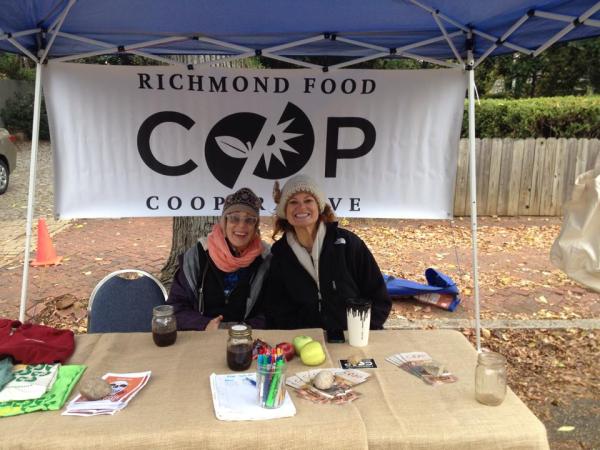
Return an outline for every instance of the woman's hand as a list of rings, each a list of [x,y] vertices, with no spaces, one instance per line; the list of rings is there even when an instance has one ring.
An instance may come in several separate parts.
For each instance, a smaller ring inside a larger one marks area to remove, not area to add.
[[[211,320],[207,325],[205,329],[205,331],[211,331],[218,330],[220,324],[223,319],[223,315],[219,315]]]

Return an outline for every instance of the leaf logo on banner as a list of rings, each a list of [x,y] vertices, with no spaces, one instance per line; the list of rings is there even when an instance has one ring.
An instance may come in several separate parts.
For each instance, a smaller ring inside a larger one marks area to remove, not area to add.
[[[215,138],[215,140],[222,151],[229,156],[235,158],[246,158],[248,153],[252,150],[252,146],[251,142],[244,143],[238,139],[232,136],[219,136]]]
[[[207,136],[205,144],[206,161],[210,172],[224,185],[232,189],[237,183],[250,184],[252,177],[274,180],[286,178],[301,170],[308,163],[314,148],[314,131],[309,117],[297,106],[288,101],[281,113],[265,116],[251,112],[238,112],[224,117],[215,124]]]

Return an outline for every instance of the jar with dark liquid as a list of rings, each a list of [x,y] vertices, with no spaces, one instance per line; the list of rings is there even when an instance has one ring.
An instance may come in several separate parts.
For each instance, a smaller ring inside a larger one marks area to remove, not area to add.
[[[152,329],[152,333],[154,342],[157,346],[162,347],[171,345],[175,343],[177,336],[177,326],[173,306],[169,305],[161,305],[153,308]]]
[[[250,326],[243,324],[237,324],[231,326],[229,329],[229,338],[227,344],[227,351],[226,351],[228,367],[232,370],[237,371],[242,371],[248,369],[252,362],[252,331]]]

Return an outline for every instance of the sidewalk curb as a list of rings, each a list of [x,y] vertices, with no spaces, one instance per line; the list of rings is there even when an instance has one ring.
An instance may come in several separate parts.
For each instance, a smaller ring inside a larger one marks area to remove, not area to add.
[[[493,329],[568,329],[572,328],[585,329],[600,329],[600,319],[547,320],[516,320],[507,319],[503,320],[482,320],[480,323],[482,328]],[[424,329],[428,328],[445,329],[474,329],[476,324],[475,319],[449,319],[417,320],[395,319],[389,319],[385,324],[385,329]]]

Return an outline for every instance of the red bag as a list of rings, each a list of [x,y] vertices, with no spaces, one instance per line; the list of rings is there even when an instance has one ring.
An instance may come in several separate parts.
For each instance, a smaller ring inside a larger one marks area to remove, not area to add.
[[[0,318],[0,359],[10,355],[16,363],[33,364],[49,364],[57,362],[63,363],[72,355],[75,345],[73,332],[69,330],[61,330],[46,326],[28,323],[23,325],[20,321]]]

